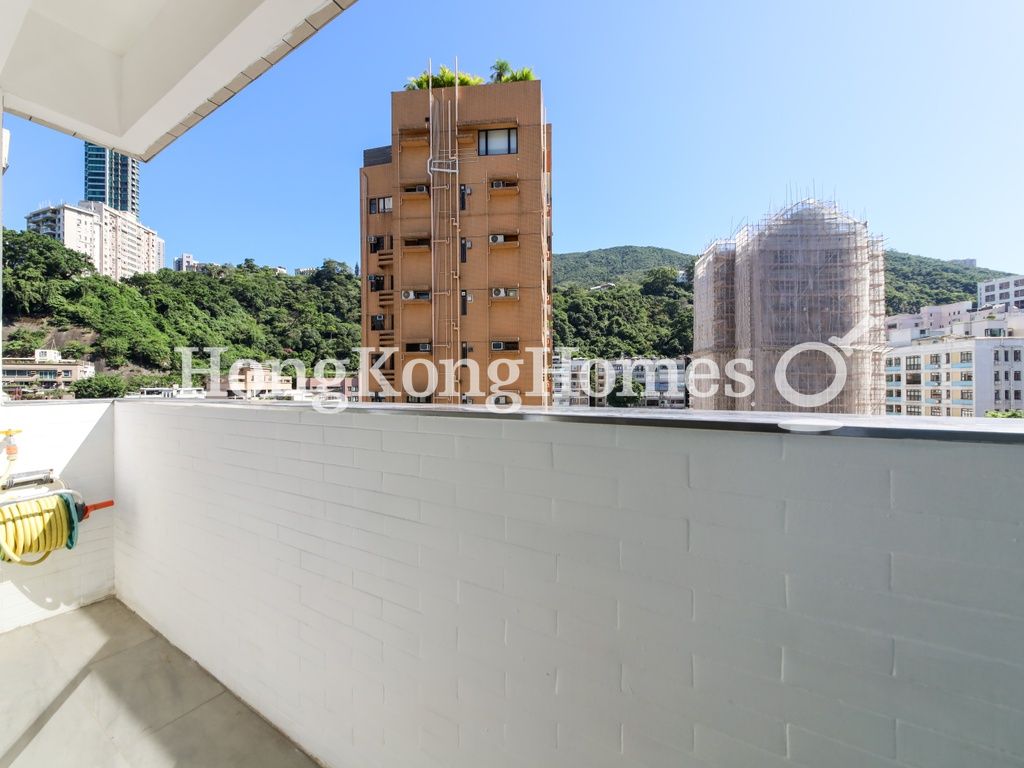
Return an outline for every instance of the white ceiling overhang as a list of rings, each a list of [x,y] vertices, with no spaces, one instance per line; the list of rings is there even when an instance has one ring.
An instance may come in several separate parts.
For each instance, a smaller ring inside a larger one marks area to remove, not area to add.
[[[356,0],[63,0],[2,0],[0,7],[0,87],[5,111],[147,161],[283,58]]]

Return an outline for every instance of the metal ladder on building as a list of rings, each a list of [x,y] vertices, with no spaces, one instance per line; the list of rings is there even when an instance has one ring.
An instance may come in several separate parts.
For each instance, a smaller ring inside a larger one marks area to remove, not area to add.
[[[442,374],[446,370],[438,364],[441,359],[456,361],[461,358],[459,246],[460,241],[459,200],[460,190],[458,144],[458,69],[456,64],[456,85],[451,89],[442,89],[436,94],[432,84],[428,87],[430,151],[427,170],[430,181],[432,301],[432,355],[434,363]],[[436,398],[438,402],[459,402],[460,396]],[[455,376],[455,392],[461,392],[460,377]],[[445,388],[440,382],[439,391]]]

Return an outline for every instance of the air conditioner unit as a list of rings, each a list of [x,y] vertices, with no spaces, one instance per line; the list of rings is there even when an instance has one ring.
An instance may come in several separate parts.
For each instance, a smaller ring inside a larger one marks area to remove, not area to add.
[[[371,235],[367,237],[367,242],[372,245],[377,244],[380,240],[379,236]]]
[[[488,241],[492,244],[499,244],[505,242],[505,235],[501,234],[491,234]]]
[[[410,300],[415,299],[415,291],[411,290],[404,290],[400,293],[403,300]]]
[[[492,180],[491,183],[491,189],[501,189],[506,186],[506,182],[502,180]]]
[[[385,316],[382,314],[377,314],[373,316],[373,320],[379,322],[383,322]]]
[[[503,351],[505,348],[505,343],[500,341],[491,341],[491,351]]]
[[[415,186],[414,191],[417,193],[427,193],[428,189],[427,185],[421,184]]]
[[[512,403],[511,397],[507,395],[496,395],[494,398],[494,405],[511,405]]]
[[[503,288],[491,288],[491,294],[492,298],[504,298],[508,296],[507,289]]]
[[[419,346],[419,352],[430,352],[432,348],[431,343],[420,343]]]

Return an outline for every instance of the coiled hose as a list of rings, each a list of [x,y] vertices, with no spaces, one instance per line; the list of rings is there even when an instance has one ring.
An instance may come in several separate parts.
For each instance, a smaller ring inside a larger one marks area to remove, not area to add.
[[[24,565],[37,565],[46,560],[53,551],[62,548],[72,549],[77,541],[79,514],[77,499],[70,493],[57,493],[36,498],[0,505],[0,559]],[[33,561],[24,560],[23,555],[42,555]]]

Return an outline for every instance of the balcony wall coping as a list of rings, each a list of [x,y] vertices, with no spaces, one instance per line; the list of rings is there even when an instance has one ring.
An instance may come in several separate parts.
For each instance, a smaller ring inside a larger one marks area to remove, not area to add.
[[[486,410],[484,406],[401,404],[349,404],[343,412],[376,413],[528,421],[539,421],[779,434],[799,433],[819,437],[846,437],[1024,445],[1024,420],[1006,419],[883,415],[867,416],[802,413],[700,411],[669,409],[523,407],[517,411],[496,413]],[[73,407],[80,404],[113,403],[117,406],[195,408],[248,408],[264,410],[311,409],[309,402],[273,402],[261,403],[223,398],[203,400],[77,400],[14,402],[5,403],[2,408],[26,408],[52,406]]]

